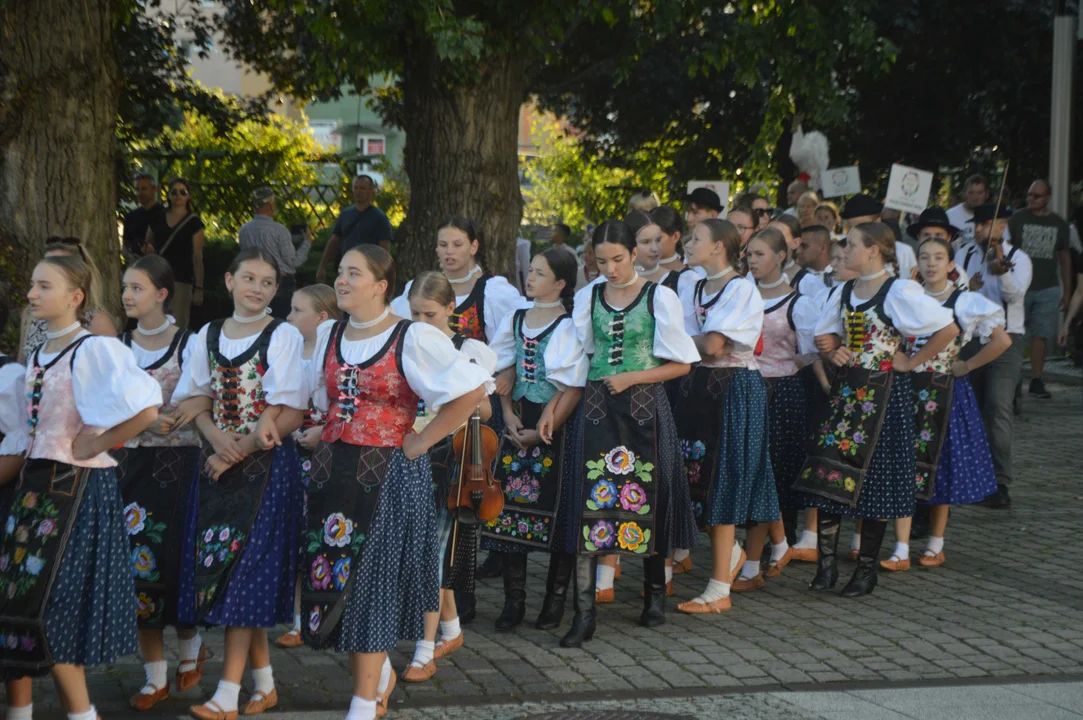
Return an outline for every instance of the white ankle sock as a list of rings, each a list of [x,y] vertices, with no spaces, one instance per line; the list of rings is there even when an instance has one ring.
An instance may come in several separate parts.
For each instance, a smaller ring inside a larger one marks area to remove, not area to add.
[[[754,578],[760,574],[760,565],[759,561],[746,560],[742,567],[739,579],[750,579]]]
[[[96,720],[98,715],[95,708],[92,704],[88,711],[81,713],[67,713],[68,720]]]
[[[32,703],[22,707],[8,707],[5,716],[6,720],[32,720],[33,703]]]
[[[860,533],[855,532],[852,537],[851,543],[850,547],[851,551],[860,551]]]
[[[220,679],[215,693],[211,699],[223,712],[231,712],[238,710],[238,699],[241,685]]]
[[[300,631],[301,625],[301,614],[295,614],[293,630],[296,631]]]
[[[454,639],[461,635],[461,628],[459,618],[457,617],[452,620],[440,622],[440,631],[441,639],[445,641]]]
[[[944,538],[940,537],[930,536],[927,543],[926,554],[935,555],[943,551],[944,543]]]
[[[382,666],[380,678],[378,685],[377,692],[378,696],[382,698],[387,689],[390,679],[392,670],[392,666],[388,657],[386,655]]]
[[[163,660],[144,664],[146,683],[140,692],[143,694],[151,695],[160,690],[168,687],[167,671],[168,667],[167,661]]]
[[[802,530],[800,538],[794,547],[798,549],[817,549],[817,533],[809,530]]]
[[[192,639],[178,639],[179,645],[179,651],[181,663],[178,669],[182,672],[189,672],[195,670],[197,665],[198,657],[202,644],[201,635],[197,633]]]
[[[435,641],[417,641],[414,657],[411,664],[423,667],[433,660],[435,647]]]
[[[770,562],[774,564],[780,561],[789,549],[788,543],[784,538],[780,544],[772,544],[772,548]]]
[[[730,584],[718,581],[712,578],[709,582],[706,589],[696,600],[705,604],[713,601],[722,599],[730,595]]]
[[[376,700],[365,700],[359,697],[354,696],[351,701],[350,708],[345,720],[375,720],[376,716]]]
[[[274,683],[272,667],[269,665],[263,668],[252,669],[251,673],[254,685],[254,691],[262,693],[265,696],[271,692],[275,687]]]
[[[673,574],[673,570],[672,566],[665,566],[665,580],[667,585],[672,582]]]
[[[615,568],[607,565],[599,564],[597,568],[596,579],[596,590],[601,590],[612,589],[614,585]]]
[[[892,555],[892,557],[900,561],[907,560],[909,557],[909,545],[905,543],[896,542]]]
[[[673,558],[674,562],[677,563],[681,562],[690,556],[690,552],[688,549],[677,549],[674,551]]]

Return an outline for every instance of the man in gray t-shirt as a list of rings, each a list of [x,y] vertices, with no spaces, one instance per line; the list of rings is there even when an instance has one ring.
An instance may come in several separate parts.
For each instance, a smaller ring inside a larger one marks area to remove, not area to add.
[[[367,244],[379,245],[386,250],[390,250],[392,231],[390,223],[385,213],[372,204],[376,190],[374,181],[369,175],[358,175],[353,184],[354,205],[344,209],[332,229],[332,235],[324,252],[316,280],[324,283],[329,263],[335,263],[335,270],[344,253],[356,246]]]

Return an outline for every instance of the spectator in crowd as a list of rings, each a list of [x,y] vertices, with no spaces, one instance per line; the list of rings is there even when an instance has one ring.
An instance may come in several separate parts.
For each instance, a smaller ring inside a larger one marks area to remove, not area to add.
[[[165,213],[165,208],[160,204],[158,195],[159,189],[155,181],[149,174],[141,173],[136,176],[135,181],[136,198],[139,206],[125,215],[123,222],[123,248],[126,257],[130,262],[142,255],[144,245],[146,241],[148,228]]]
[[[644,212],[650,212],[659,206],[660,202],[656,194],[645,188],[634,192],[628,203],[628,212],[638,210]]]
[[[903,213],[896,209],[884,207],[881,213],[881,221],[891,229],[895,237],[896,243],[902,242],[910,248],[916,256],[919,248],[919,242],[912,236],[902,232]]]
[[[376,189],[375,182],[371,176],[363,174],[354,179],[352,188],[354,205],[344,209],[336,221],[332,229],[332,234],[324,251],[316,277],[318,283],[325,282],[328,267],[337,272],[338,263],[346,252],[354,247],[367,244],[380,246],[389,252],[392,235],[392,228],[385,213],[373,205]]]
[[[801,228],[800,241],[797,253],[797,262],[806,272],[805,276],[811,277],[826,288],[833,288],[834,276],[831,258],[832,242],[830,231],[822,225],[815,224]]]
[[[787,202],[789,206],[783,213],[788,214],[798,217],[798,202],[802,195],[809,191],[808,185],[802,181],[798,180],[791,183],[787,188]]]
[[[859,194],[851,197],[845,204],[841,212],[841,217],[845,224],[847,232],[852,228],[866,222],[880,222],[883,209],[883,205],[869,195]],[[900,279],[911,279],[917,268],[917,260],[914,251],[907,245],[896,238],[896,259],[898,264],[898,268],[891,268]]]
[[[1073,263],[1073,273],[1075,277],[1075,289],[1071,297],[1057,343],[1062,346],[1068,346],[1073,324],[1083,308],[1083,251],[1073,246],[1070,251]],[[1083,322],[1076,329],[1077,343],[1083,333]],[[1073,224],[1078,223],[1081,212],[1077,209],[1076,220]],[[1076,347],[1083,347],[1082,343]]]
[[[576,291],[594,281],[598,277],[599,273],[596,262],[592,242],[588,240],[583,244],[583,262],[577,273]]]
[[[975,209],[988,201],[990,194],[987,179],[982,174],[974,174],[966,179],[964,187],[964,201],[947,210],[948,220],[952,225],[960,230],[960,234],[955,243],[956,251],[974,243],[974,226],[973,219]]]
[[[174,291],[172,303],[172,312],[178,327],[183,329],[189,326],[191,306],[203,305],[204,282],[203,249],[205,240],[204,227],[191,196],[191,187],[188,181],[182,178],[175,178],[169,182],[166,211],[152,221],[147,233],[144,254],[157,253],[169,262],[174,274]]]
[[[815,219],[815,212],[820,202],[820,200],[816,193],[810,191],[802,194],[799,198],[796,205],[796,212],[794,215],[799,221],[802,227],[809,226],[816,224]]]
[[[1033,277],[1026,295],[1025,305],[1026,331],[1030,338],[1031,379],[1028,392],[1032,397],[1047,399],[1052,397],[1045,387],[1042,378],[1048,346],[1057,336],[1058,310],[1066,310],[1072,283],[1068,224],[1048,207],[1051,193],[1049,184],[1040,178],[1031,184],[1026,195],[1027,208],[1015,213],[1008,222],[1008,239],[1028,255],[1033,266]]]
[[[285,320],[291,311],[291,298],[297,289],[296,272],[307,258],[311,247],[311,231],[307,227],[299,247],[294,247],[292,235],[287,227],[273,219],[276,211],[276,198],[271,187],[261,187],[254,191],[251,196],[254,213],[253,219],[243,225],[239,231],[238,238],[240,249],[257,248],[274,258],[280,271],[278,290],[270,305],[272,316]]]
[[[834,240],[840,237],[839,232],[839,211],[837,205],[831,202],[824,200],[816,208],[814,216],[815,224],[820,225],[828,229]]]
[[[570,237],[571,231],[568,225],[561,223],[551,225],[550,232],[550,236],[551,244],[566,251],[578,260],[578,257],[573,247],[568,244]]]
[[[756,224],[751,207],[744,205],[740,205],[733,208],[728,214],[726,219],[734,225],[740,234],[741,241],[740,245],[742,254],[749,241],[756,230]]]
[[[522,237],[518,237],[516,241],[516,253],[515,257],[516,267],[516,286],[522,294],[526,295],[526,280],[530,265],[531,259],[531,245],[530,241]]]
[[[722,203],[717,193],[707,187],[699,187],[686,196],[686,218],[689,228],[689,236],[693,231],[698,223],[704,220],[719,217],[722,209]]]

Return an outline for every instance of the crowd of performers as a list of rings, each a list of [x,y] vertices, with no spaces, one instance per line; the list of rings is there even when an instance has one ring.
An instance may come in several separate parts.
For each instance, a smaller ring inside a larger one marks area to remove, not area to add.
[[[348,720],[382,717],[396,681],[424,682],[465,642],[460,620],[472,619],[478,549],[501,568],[506,599],[495,628],[511,632],[527,617],[527,553],[550,554],[545,594],[536,608],[536,628],[567,628],[559,644],[578,648],[596,634],[598,606],[612,601],[620,559],[640,558],[644,567],[642,626],[663,625],[674,573],[691,569],[689,553],[706,530],[713,566],[703,592],[676,605],[679,612],[707,615],[731,610],[731,593],[756,591],[796,560],[817,564],[810,589],[832,591],[839,578],[838,545],[842,517],[859,519],[851,551],[858,564],[840,594],[849,598],[873,592],[879,569],[909,569],[908,524],[918,502],[932,504],[932,534],[918,563],[933,568],[945,562],[944,539],[950,505],[977,501],[996,490],[993,469],[970,377],[1007,347],[1002,307],[958,282],[950,245],[958,231],[935,214],[910,227],[919,243],[917,281],[895,275],[896,236],[881,222],[856,223],[838,248],[826,229],[771,225],[749,236],[735,221],[699,218],[690,232],[670,207],[604,222],[592,236],[599,276],[576,292],[580,270],[572,253],[551,247],[531,259],[524,298],[505,280],[483,271],[480,234],[466,217],[447,220],[434,242],[441,270],[414,278],[398,298],[394,261],[376,245],[345,251],[333,286],[308,286],[294,294],[288,323],[269,316],[280,274],[271,256],[242,250],[224,277],[235,311],[193,333],[171,323],[172,270],[160,256],[142,257],[123,276],[123,307],[136,326],[119,340],[91,335],[85,327],[94,290],[92,265],[69,245],[52,246],[34,270],[28,300],[39,331],[22,364],[0,358],[0,469],[7,515],[0,545],[0,656],[11,719],[31,717],[31,678],[51,672],[70,719],[95,720],[83,670],[140,650],[147,680],[130,704],[146,711],[171,693],[163,631],[175,627],[180,661],[171,684],[182,692],[200,683],[207,655],[198,627],[226,626],[222,674],[213,696],[190,710],[197,719],[221,720],[260,713],[278,704],[267,631],[280,622],[294,625],[276,644],[350,653],[353,687]],[[478,471],[482,424],[496,431],[498,450],[488,468],[503,506],[485,515],[476,495],[461,499],[466,466]],[[412,661],[396,674],[386,654],[404,638],[418,643]],[[899,540],[890,559],[879,561],[887,521]],[[254,685],[240,694],[246,664]],[[990,266],[986,283],[1006,274]]]

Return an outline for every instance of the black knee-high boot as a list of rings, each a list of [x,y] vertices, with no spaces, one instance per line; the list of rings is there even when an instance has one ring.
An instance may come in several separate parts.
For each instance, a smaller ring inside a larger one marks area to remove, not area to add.
[[[644,607],[640,620],[640,624],[645,627],[656,627],[665,623],[666,578],[665,557],[656,554],[644,560]]]
[[[577,558],[573,600],[575,612],[571,628],[561,641],[561,646],[574,648],[581,647],[584,641],[592,639],[596,628],[595,591],[595,580],[598,561],[596,557],[587,557],[581,556]]]
[[[505,598],[505,602],[502,613],[498,617],[495,624],[496,629],[500,631],[511,631],[523,620],[525,613],[527,560],[527,553],[503,553],[502,561]]]
[[[837,556],[837,547],[840,533],[841,519],[838,515],[830,515],[821,510],[818,514],[817,526],[818,530],[817,545],[818,549],[817,572],[809,587],[813,590],[826,590],[834,588],[838,579]]]
[[[553,629],[559,627],[565,610],[567,592],[576,563],[576,557],[570,554],[560,553],[553,553],[550,558],[546,589],[543,605],[535,624],[537,629]]]
[[[861,538],[861,545],[858,562],[858,566],[850,580],[841,593],[843,597],[857,597],[871,593],[877,584],[877,571],[879,555],[887,524],[885,520],[876,520],[864,519],[862,523]]]

